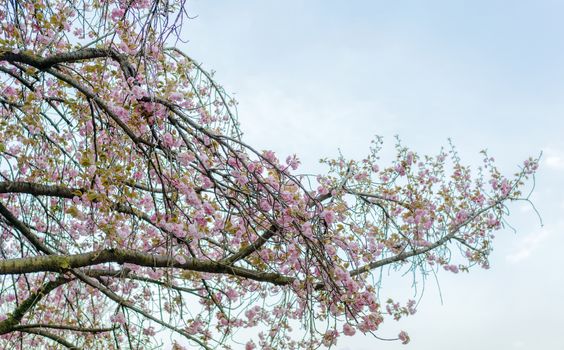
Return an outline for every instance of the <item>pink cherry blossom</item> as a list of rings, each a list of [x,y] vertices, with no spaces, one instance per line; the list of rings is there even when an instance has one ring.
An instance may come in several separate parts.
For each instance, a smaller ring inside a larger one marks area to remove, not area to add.
[[[351,325],[347,323],[343,325],[343,334],[345,334],[347,336],[353,336],[356,332],[355,328]]]
[[[384,299],[380,289],[391,275],[421,277],[420,273],[471,271],[474,266],[488,268],[495,233],[507,219],[507,203],[518,200],[538,167],[538,159],[528,158],[512,176],[504,176],[486,151],[479,170],[462,164],[454,148],[434,156],[420,155],[397,141],[393,162],[381,161],[382,138],[375,138],[360,161],[340,156],[322,159],[323,174],[301,173],[299,156],[293,154],[280,161],[278,153],[248,145],[237,120],[237,102],[221,87],[214,74],[181,49],[182,24],[188,19],[185,1],[125,1],[39,0],[19,2],[0,11],[0,205],[2,254],[0,258],[0,348],[31,349],[53,347],[53,338],[74,349],[155,348],[163,337],[174,337],[173,348],[233,348],[245,343],[245,349],[310,349],[335,346],[340,337],[371,333],[386,337],[381,324],[416,314],[416,301]],[[406,332],[397,335],[400,343],[410,342]],[[28,325],[53,325],[39,331]]]
[[[410,338],[408,334],[404,331],[401,331],[398,336],[399,340],[403,343],[401,344],[408,344],[410,342]]]

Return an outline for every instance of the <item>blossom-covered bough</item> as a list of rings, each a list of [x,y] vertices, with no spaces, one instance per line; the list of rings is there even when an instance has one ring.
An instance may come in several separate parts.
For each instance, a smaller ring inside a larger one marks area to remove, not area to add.
[[[486,154],[483,166],[472,176],[469,167],[461,165],[454,150],[434,157],[421,156],[398,144],[396,160],[388,167],[379,168],[379,140],[374,141],[368,156],[359,162],[341,158],[324,160],[330,171],[315,178],[298,175],[299,160],[293,155],[282,161],[272,151],[258,151],[243,142],[236,119],[235,104],[209,74],[177,47],[181,23],[187,16],[183,1],[118,0],[3,0],[0,15],[0,348],[85,348],[90,349],[149,348],[160,344],[166,331],[175,333],[176,347],[229,348],[243,344],[248,349],[292,349],[331,346],[340,337],[361,332],[386,337],[377,331],[381,322],[414,313],[415,302],[402,303],[378,297],[380,271],[385,268],[411,270],[422,277],[441,268],[455,272],[477,265],[487,267],[493,232],[501,227],[509,200],[525,199],[518,188],[536,170],[537,160],[528,159],[513,178],[503,177]],[[408,335],[402,331],[397,339],[408,343]]]

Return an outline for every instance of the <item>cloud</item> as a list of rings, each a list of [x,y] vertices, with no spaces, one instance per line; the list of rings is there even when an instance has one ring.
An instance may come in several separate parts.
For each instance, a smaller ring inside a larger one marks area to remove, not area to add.
[[[506,260],[511,263],[515,264],[527,259],[537,248],[544,240],[550,236],[551,231],[545,228],[524,237],[521,241],[518,248],[512,253],[506,256]]]
[[[285,82],[268,82],[259,77],[248,77],[241,83],[242,87],[239,111],[239,119],[247,141],[260,149],[266,148],[274,150],[282,157],[295,152],[302,159],[303,168],[313,172],[326,168],[319,166],[318,160],[323,157],[337,156],[340,149],[346,157],[356,158],[365,157],[371,140],[377,135],[392,135],[397,132],[399,117],[375,100],[349,97],[344,98],[333,92],[328,91],[317,83],[309,83],[299,94],[295,94]],[[393,145],[393,139],[389,143]]]
[[[564,152],[554,149],[550,148],[546,148],[542,151],[545,153],[545,158],[544,163],[548,168],[556,170],[564,170]]]
[[[513,347],[513,348],[517,349],[521,349],[526,348],[526,346],[524,342],[520,340],[517,340],[512,343]]]

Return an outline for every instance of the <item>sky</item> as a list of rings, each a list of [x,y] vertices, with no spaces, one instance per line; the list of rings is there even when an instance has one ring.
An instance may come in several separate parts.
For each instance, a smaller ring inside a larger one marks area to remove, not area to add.
[[[438,273],[438,282],[428,281],[417,314],[397,323],[389,320],[378,335],[393,338],[401,330],[407,330],[412,340],[409,345],[381,341],[370,336],[340,337],[337,349],[497,350],[504,349],[564,349],[564,339],[559,335],[564,325],[564,274],[561,269],[564,243],[564,36],[564,1],[457,1],[265,1],[214,1],[192,0],[188,6],[192,19],[184,25],[181,47],[208,70],[214,70],[216,79],[239,101],[239,119],[247,142],[260,149],[271,149],[283,156],[296,153],[302,159],[302,172],[319,173],[325,171],[317,159],[337,156],[340,150],[346,157],[360,159],[367,154],[370,141],[377,134],[385,139],[384,159],[392,154],[395,134],[406,145],[420,153],[435,154],[452,139],[465,163],[478,167],[480,160],[479,150],[487,149],[507,176],[513,174],[526,157],[543,154],[532,198],[542,222],[531,206],[521,203],[511,204],[510,227],[498,232],[488,270],[474,270],[469,274]],[[395,296],[412,297],[409,278],[391,274],[387,277],[383,291]]]

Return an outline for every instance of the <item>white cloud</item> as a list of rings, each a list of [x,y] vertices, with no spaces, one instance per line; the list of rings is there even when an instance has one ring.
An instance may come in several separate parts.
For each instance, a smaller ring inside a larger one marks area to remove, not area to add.
[[[371,141],[375,135],[393,135],[397,130],[400,118],[376,100],[347,98],[346,104],[338,94],[324,89],[316,83],[311,83],[297,95],[283,82],[274,83],[263,80],[259,77],[248,77],[241,82],[242,87],[240,99],[239,118],[246,141],[259,149],[266,148],[276,151],[280,157],[295,153],[299,156],[307,172],[326,168],[318,166],[318,160],[323,157],[336,157],[339,149],[349,158],[358,158],[366,156]],[[392,146],[394,141],[390,137],[388,143]]]
[[[518,349],[522,349],[526,347],[526,346],[524,342],[520,340],[515,340],[517,341],[514,341],[512,345],[513,345],[513,348]]]
[[[549,168],[557,170],[564,170],[564,152],[554,149],[550,148],[546,148],[544,149],[545,157],[544,164]]]
[[[550,236],[551,231],[545,228],[539,231],[535,232],[524,237],[519,244],[517,249],[512,253],[506,256],[506,260],[511,263],[515,264],[527,259],[537,248],[544,240]]]

